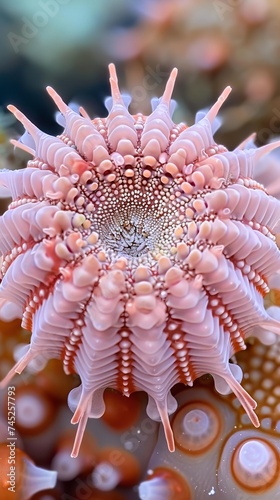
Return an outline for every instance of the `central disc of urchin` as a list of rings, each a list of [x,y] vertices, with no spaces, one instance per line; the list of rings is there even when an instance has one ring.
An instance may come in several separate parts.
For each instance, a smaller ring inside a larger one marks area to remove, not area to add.
[[[149,206],[146,201],[140,200],[136,203],[132,196],[125,199],[115,200],[114,207],[109,208],[108,206],[100,208],[97,220],[97,230],[101,240],[106,246],[117,253],[131,257],[137,257],[155,251],[159,244],[162,237],[163,218],[156,214],[153,207]],[[143,194],[140,198],[146,198]]]
[[[123,214],[116,214],[115,218],[107,224],[108,233],[106,237],[104,234],[104,239],[109,247],[116,251],[128,256],[135,257],[145,254],[154,250],[158,237],[159,230],[157,226],[160,225],[150,216],[144,216],[144,214],[136,210],[135,213]]]
[[[133,179],[127,178],[121,169],[116,169],[116,177],[114,185],[103,187],[99,194],[98,205],[95,201],[96,194],[92,199],[97,209],[93,212],[93,228],[99,235],[100,241],[107,248],[119,254],[133,258],[142,256],[149,253],[154,255],[167,250],[168,242],[167,233],[172,232],[172,222],[169,217],[174,217],[175,207],[168,207],[169,195],[169,188],[161,186],[158,172],[154,173],[149,180],[142,178],[141,168],[136,169]]]

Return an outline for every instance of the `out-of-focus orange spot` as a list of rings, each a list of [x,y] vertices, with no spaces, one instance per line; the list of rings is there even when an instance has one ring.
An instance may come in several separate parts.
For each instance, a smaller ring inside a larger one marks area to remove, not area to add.
[[[119,431],[125,430],[132,426],[138,418],[139,416],[141,404],[140,401],[140,395],[137,393],[132,394],[130,397],[123,396],[121,393],[112,389],[106,389],[104,393],[104,400],[106,408],[104,415],[102,416],[102,420],[109,426],[113,429]]]

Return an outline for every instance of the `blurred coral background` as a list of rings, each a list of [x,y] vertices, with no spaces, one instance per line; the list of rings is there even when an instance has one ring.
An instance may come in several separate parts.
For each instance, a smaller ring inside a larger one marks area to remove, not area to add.
[[[278,0],[80,0],[0,0],[0,168],[22,168],[29,157],[21,151],[15,151],[8,141],[12,137],[20,137],[23,129],[5,109],[11,103],[17,106],[41,129],[52,134],[59,134],[59,126],[54,120],[55,108],[45,90],[46,85],[53,86],[66,102],[74,102],[84,106],[92,117],[107,115],[103,102],[109,93],[108,64],[113,61],[117,66],[120,88],[132,96],[131,112],[150,113],[150,98],[161,95],[171,69],[176,66],[179,70],[174,97],[178,104],[174,117],[175,122],[185,121],[192,125],[196,111],[210,106],[217,98],[226,85],[231,85],[233,90],[222,110],[223,126],[216,136],[218,142],[232,149],[251,133],[256,131],[256,144],[262,145],[280,134],[280,4]],[[49,401],[54,416],[47,426],[49,443],[39,441],[35,446],[29,434],[22,431],[24,449],[35,462],[43,467],[49,467],[64,425],[61,420],[65,410],[68,390],[77,384],[75,377],[66,379],[55,363],[39,376],[27,375],[28,384],[35,386]],[[60,481],[55,492],[33,497],[48,500],[60,498],[64,500],[138,498],[137,488],[124,489],[114,496],[112,492],[99,492],[80,479],[80,483]],[[18,342],[28,343],[28,335],[22,333],[17,322],[11,324],[2,322],[0,326],[1,379],[12,365],[15,348]],[[123,437],[124,429],[119,430],[114,422],[109,429],[115,429],[114,439],[109,433],[103,438],[107,445],[116,438],[115,434]],[[140,408],[133,422],[139,422],[145,406],[140,396],[132,405]],[[97,428],[98,446],[102,445],[101,434],[106,435],[106,430]],[[140,458],[142,479],[148,459]],[[81,468],[82,474],[88,473],[87,460]],[[0,202],[2,212],[8,201],[3,197]],[[81,484],[87,485],[88,496],[83,492]],[[115,395],[108,393],[113,405]],[[1,418],[6,418],[4,409]],[[65,421],[70,422],[69,413]],[[18,495],[17,500],[26,499]]]
[[[1,104],[4,108],[10,101],[27,112],[32,120],[49,131],[54,132],[53,107],[44,90],[45,85],[52,85],[66,100],[82,102],[95,115],[104,115],[103,100],[109,91],[107,65],[111,61],[116,62],[121,86],[133,96],[132,111],[150,112],[149,101],[151,97],[161,95],[168,75],[173,66],[178,66],[179,74],[174,96],[179,105],[174,119],[192,121],[196,111],[213,103],[224,87],[229,84],[233,87],[233,92],[224,109],[224,126],[221,141],[232,147],[254,130],[258,131],[259,143],[267,142],[269,136],[279,133],[280,125],[277,111],[280,106],[279,87],[280,41],[279,37],[280,7],[278,0],[173,0],[144,0],[140,2],[128,0],[106,0],[102,2],[86,0],[23,0],[19,2],[0,0],[0,39],[1,55],[0,66]],[[3,116],[1,122],[5,129],[6,122]],[[270,122],[275,113],[275,119],[272,127]]]

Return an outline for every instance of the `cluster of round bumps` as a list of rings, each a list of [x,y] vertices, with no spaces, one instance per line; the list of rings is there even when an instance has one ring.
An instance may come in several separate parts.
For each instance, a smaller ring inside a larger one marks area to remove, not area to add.
[[[8,107],[26,128],[22,141],[12,141],[34,157],[23,171],[0,171],[0,182],[11,190],[12,202],[0,220],[2,267],[1,297],[16,303],[23,310],[23,328],[32,330],[30,346],[21,359],[3,380],[2,386],[39,354],[62,359],[66,373],[78,372],[82,386],[71,391],[68,404],[74,412],[72,422],[79,424],[72,455],[77,456],[88,417],[100,417],[104,411],[103,392],[106,387],[116,388],[127,396],[138,390],[147,391],[149,398],[147,413],[153,419],[161,418],[170,450],[174,450],[174,439],[168,416],[176,410],[177,403],[170,390],[178,382],[190,385],[203,373],[212,373],[218,391],[225,394],[231,389],[239,399],[254,425],[258,425],[254,401],[241,385],[242,370],[228,361],[234,353],[245,348],[244,339],[254,333],[254,326],[280,334],[280,324],[268,316],[263,306],[263,296],[269,289],[269,279],[280,268],[280,254],[274,236],[280,212],[280,202],[267,195],[263,187],[252,179],[254,165],[259,157],[277,145],[273,144],[259,149],[247,147],[249,139],[232,152],[213,141],[217,113],[231,90],[228,86],[208,113],[200,113],[195,125],[174,124],[172,118],[174,103],[171,98],[177,70],[172,71],[161,99],[153,101],[154,111],[147,117],[140,114],[133,116],[128,111],[129,99],[120,94],[114,65],[109,65],[112,97],[106,100],[108,117],[91,120],[83,108],[77,113],[65,104],[51,87],[46,88],[61,113],[65,128],[60,137],[52,137],[42,132],[12,105]]]

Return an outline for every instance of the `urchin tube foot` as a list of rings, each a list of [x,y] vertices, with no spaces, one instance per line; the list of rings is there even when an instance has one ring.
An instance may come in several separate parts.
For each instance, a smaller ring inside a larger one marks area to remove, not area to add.
[[[227,394],[231,391],[233,392],[243,407],[248,416],[255,427],[259,427],[260,423],[258,418],[254,410],[257,406],[256,402],[240,384],[238,379],[242,380],[242,370],[238,365],[234,365],[230,364],[228,372],[225,374],[218,375],[216,374],[212,374],[214,381],[216,390],[222,394]]]
[[[16,374],[21,374],[22,372],[26,367],[36,356],[35,354],[31,352],[30,346],[28,344],[27,349],[27,351],[22,357],[11,369],[0,383],[0,390],[6,387]]]
[[[146,409],[148,416],[154,420],[159,420],[162,422],[166,439],[167,445],[170,452],[175,452],[175,446],[174,437],[169,418],[169,414],[171,414],[175,412],[177,408],[177,402],[175,398],[169,392],[166,397],[162,400],[155,400],[153,397],[149,396],[149,401]]]
[[[95,390],[94,392],[88,392],[83,389],[82,385],[75,388],[69,393],[68,400],[68,405],[70,409],[74,414],[71,420],[71,424],[78,424],[75,440],[72,451],[71,456],[76,457],[78,456],[81,444],[85,430],[88,418],[100,418],[104,413],[105,409],[105,405],[103,397],[104,388]]]

